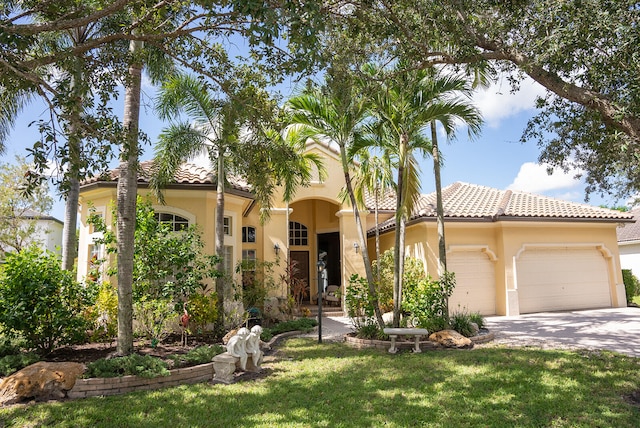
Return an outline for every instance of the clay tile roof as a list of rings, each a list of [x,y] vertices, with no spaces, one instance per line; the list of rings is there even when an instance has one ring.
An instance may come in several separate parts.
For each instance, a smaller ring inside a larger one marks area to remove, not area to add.
[[[632,216],[628,213],[587,205],[519,191],[505,190],[500,190],[488,187],[460,182],[456,182],[442,190],[445,219],[456,220],[475,220],[493,221],[522,219],[539,220],[552,219],[609,221],[618,222],[632,222]],[[409,220],[436,218],[436,196],[435,192],[430,194],[421,196]],[[395,225],[395,219],[390,219],[379,225],[380,229],[392,229]]]
[[[629,213],[633,215],[635,221],[631,223],[627,223],[623,225],[618,226],[617,231],[617,238],[619,243],[622,243],[640,240],[640,222],[636,221],[640,218],[640,208],[637,208],[630,211]]]
[[[217,180],[211,170],[192,163],[182,163],[179,167],[174,175],[174,180],[172,184],[203,184],[214,185]],[[140,162],[139,167],[138,183],[148,183],[153,171],[154,164],[152,160]],[[118,176],[118,168],[108,171],[107,175],[93,177],[84,181],[82,185],[100,182],[117,182]],[[233,176],[229,176],[228,179],[232,188],[240,191],[247,192],[251,191],[249,184],[243,179]]]

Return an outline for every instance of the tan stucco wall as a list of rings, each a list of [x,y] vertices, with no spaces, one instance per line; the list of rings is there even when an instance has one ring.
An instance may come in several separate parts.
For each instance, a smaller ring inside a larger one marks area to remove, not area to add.
[[[626,305],[623,287],[616,233],[616,224],[612,223],[515,221],[485,222],[461,222],[451,221],[445,223],[445,233],[447,253],[461,249],[486,249],[495,261],[496,293],[496,311],[498,315],[514,315],[518,314],[517,301],[517,286],[514,266],[519,254],[527,248],[594,248],[599,250],[607,262],[611,300],[614,307],[620,307]],[[407,256],[415,257],[422,260],[426,263],[428,273],[434,278],[438,278],[438,239],[435,221],[424,221],[407,226],[406,243]],[[394,231],[381,235],[381,251],[394,247]],[[375,240],[369,237],[369,254],[375,258]]]

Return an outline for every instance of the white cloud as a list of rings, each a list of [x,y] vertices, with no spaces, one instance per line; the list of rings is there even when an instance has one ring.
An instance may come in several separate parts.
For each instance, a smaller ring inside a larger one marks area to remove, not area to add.
[[[549,175],[547,171],[548,166],[544,164],[539,164],[532,162],[527,162],[522,164],[518,173],[513,182],[509,185],[507,189],[512,190],[518,190],[532,193],[547,194],[561,190],[564,190],[564,199],[575,200],[577,196],[581,195],[581,191],[576,189],[582,187],[581,181],[573,177],[579,172],[574,170],[567,173],[558,168],[553,169],[553,174]],[[562,197],[559,193],[556,197]]]
[[[482,113],[486,123],[489,127],[496,128],[499,126],[501,121],[522,111],[534,109],[536,97],[545,95],[545,89],[540,85],[527,76],[520,84],[520,90],[511,94],[511,88],[509,83],[505,77],[488,88],[479,90],[474,94],[473,101]]]

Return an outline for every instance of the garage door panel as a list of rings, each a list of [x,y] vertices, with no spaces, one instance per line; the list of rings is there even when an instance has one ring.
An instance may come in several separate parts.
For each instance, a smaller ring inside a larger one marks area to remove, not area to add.
[[[594,248],[576,249],[564,248],[562,249],[533,249],[524,251],[520,256],[517,262],[518,291],[520,308],[520,313],[526,313],[546,311],[582,309],[611,306],[609,280],[606,261],[600,252]]]
[[[452,295],[449,300],[449,305],[450,311],[465,310],[472,312],[478,312],[484,315],[495,315],[495,270],[494,263],[488,258],[486,254],[479,251],[466,251],[462,252],[451,253],[447,259],[447,266],[449,271],[455,272],[456,286]]]

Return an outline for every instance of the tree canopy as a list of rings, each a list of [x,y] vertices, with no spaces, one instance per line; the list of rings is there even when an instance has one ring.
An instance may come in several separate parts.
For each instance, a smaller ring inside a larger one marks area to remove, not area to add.
[[[353,54],[378,55],[388,59],[403,58],[420,69],[441,63],[474,71],[508,72],[515,91],[525,74],[549,90],[547,96],[539,101],[540,114],[533,119],[523,135],[523,140],[535,140],[542,148],[540,161],[566,168],[575,167],[584,172],[588,186],[587,191],[613,192],[621,197],[640,189],[640,170],[631,167],[637,163],[640,156],[640,78],[638,57],[640,9],[635,1],[587,0],[559,1],[547,0],[497,2],[493,0],[382,0],[377,2],[353,1],[334,22],[350,35],[348,49]]]

